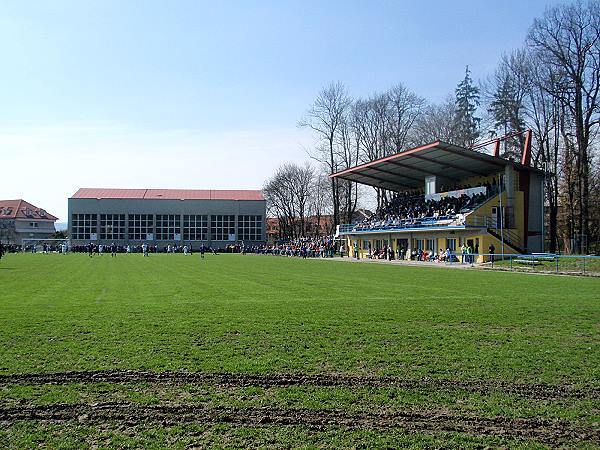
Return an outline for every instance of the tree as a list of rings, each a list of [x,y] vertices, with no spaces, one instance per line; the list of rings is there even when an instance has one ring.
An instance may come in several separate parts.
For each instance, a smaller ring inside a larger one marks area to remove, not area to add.
[[[412,141],[418,144],[428,143],[439,139],[446,142],[455,144],[459,143],[456,126],[457,118],[457,108],[454,99],[450,97],[440,104],[432,104],[424,107],[422,114],[418,117],[411,133]]]
[[[580,185],[578,189],[578,201],[581,205],[578,220],[578,233],[581,237],[588,238],[590,229],[590,200],[591,156],[590,147],[593,135],[598,131],[600,108],[598,95],[600,88],[600,3],[593,1],[586,3],[578,1],[573,4],[556,6],[548,9],[542,18],[535,20],[527,38],[527,43],[542,63],[546,65],[558,82],[547,86],[547,92],[556,98],[569,113],[573,121],[574,139],[573,156]],[[580,247],[580,251],[586,250]]]
[[[561,174],[560,158],[561,150],[561,121],[565,120],[565,115],[560,113],[561,109],[557,99],[547,93],[547,87],[554,82],[550,74],[531,52],[521,51],[529,68],[530,81],[523,112],[526,127],[532,130],[534,141],[532,148],[532,163],[534,167],[540,168],[545,171],[545,201],[548,206],[548,228],[549,252],[556,252],[558,248],[559,181]]]
[[[309,202],[309,215],[313,217],[315,221],[314,236],[318,235],[322,227],[321,224],[324,215],[330,214],[331,206],[331,198],[329,190],[329,177],[327,173],[323,172],[320,173],[316,172],[311,189],[311,194]],[[331,234],[334,231],[330,228],[327,232]]]
[[[464,147],[471,147],[480,135],[479,128],[480,118],[476,117],[475,113],[479,105],[479,89],[474,84],[471,78],[469,69],[467,65],[465,72],[465,77],[458,85],[455,92],[456,96],[456,110],[455,123],[457,139],[457,143]]]
[[[411,137],[413,129],[417,120],[422,114],[426,104],[425,100],[406,88],[403,84],[399,83],[387,92],[387,120],[388,124],[387,129],[389,133],[389,140],[392,145],[391,151],[395,152],[399,152],[406,149],[407,144],[413,144]]]
[[[512,137],[503,140],[504,148],[501,156],[513,160],[518,160],[524,145],[524,138],[522,133],[525,129],[524,111],[526,98],[530,88],[530,68],[527,62],[527,55],[522,51],[517,51],[508,55],[504,55],[487,88],[488,112],[491,116],[493,126],[492,135],[505,135],[519,133]]]
[[[303,165],[292,163],[285,163],[281,165],[273,176],[265,183],[263,190],[269,215],[278,219],[280,238],[294,239],[308,235],[309,217],[313,214],[321,216],[326,209],[327,204],[323,196],[323,187],[324,177],[316,175],[315,169],[307,162]]]
[[[304,119],[299,122],[299,126],[309,128],[315,132],[319,142],[311,156],[311,157],[325,165],[331,174],[345,167],[340,167],[339,154],[336,147],[337,143],[339,128],[342,124],[347,111],[352,103],[343,84],[334,82],[322,89],[317,98],[306,114]],[[334,221],[334,225],[340,224],[340,201],[339,184],[337,178],[330,178]]]

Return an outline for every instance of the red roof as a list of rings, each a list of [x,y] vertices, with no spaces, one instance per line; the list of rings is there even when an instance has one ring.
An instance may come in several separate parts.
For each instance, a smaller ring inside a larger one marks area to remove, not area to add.
[[[14,200],[0,200],[0,219],[8,218],[15,219],[28,219],[56,221],[58,218],[48,213],[44,210],[31,204],[21,199]]]
[[[70,198],[105,199],[154,199],[177,200],[249,200],[260,201],[265,200],[261,190],[205,190],[183,189],[117,189],[95,188],[81,188]]]

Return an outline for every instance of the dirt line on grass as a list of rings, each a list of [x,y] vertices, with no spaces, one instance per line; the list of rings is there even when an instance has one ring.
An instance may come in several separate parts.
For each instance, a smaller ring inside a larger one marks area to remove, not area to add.
[[[399,377],[383,377],[349,376],[334,374],[309,375],[305,374],[247,374],[225,373],[199,373],[174,371],[160,372],[129,370],[105,370],[103,371],[93,371],[0,375],[0,385],[17,384],[59,384],[104,382],[121,384],[143,382],[166,384],[210,384],[218,386],[237,387],[255,386],[262,387],[286,387],[300,385],[308,385],[320,387],[371,387],[412,389],[461,390],[485,394],[496,391],[528,398],[545,399],[600,399],[600,388],[593,386],[582,388],[569,385],[525,384],[488,380],[454,380],[425,378],[421,379],[407,379]]]
[[[525,438],[548,444],[579,441],[600,442],[600,432],[596,429],[586,429],[563,420],[552,420],[536,418],[515,418],[495,417],[491,418],[450,414],[433,411],[386,413],[355,413],[339,410],[325,410],[266,408],[240,408],[228,407],[210,408],[188,405],[166,406],[145,406],[126,403],[105,403],[101,404],[60,404],[41,406],[27,406],[0,408],[0,424],[9,425],[21,421],[63,422],[76,421],[81,423],[106,424],[113,422],[132,426],[147,422],[156,422],[166,425],[189,423],[216,424],[230,424],[236,426],[262,427],[271,426],[306,426],[318,429],[336,427],[378,429],[401,428],[411,432],[433,433],[438,432],[458,432],[481,436],[498,436],[506,438]]]

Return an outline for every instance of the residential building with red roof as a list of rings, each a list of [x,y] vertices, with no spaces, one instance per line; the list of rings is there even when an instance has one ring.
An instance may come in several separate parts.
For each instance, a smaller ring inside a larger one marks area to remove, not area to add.
[[[22,245],[24,239],[31,239],[42,240],[50,238],[55,232],[55,222],[59,219],[44,210],[22,199],[14,200],[0,200],[0,241],[6,244]]]
[[[221,248],[226,245],[243,242],[249,244],[265,242],[266,203],[261,190],[210,190],[188,189],[131,189],[81,188],[68,200],[69,218],[69,234],[72,245],[83,245],[92,241],[98,244],[137,245],[144,243],[161,246],[174,245],[204,245]]]

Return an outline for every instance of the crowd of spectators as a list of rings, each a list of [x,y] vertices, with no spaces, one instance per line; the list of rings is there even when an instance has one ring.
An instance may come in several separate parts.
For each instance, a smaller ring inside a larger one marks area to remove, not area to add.
[[[322,257],[320,258],[333,257],[335,254],[335,244],[333,236],[327,236],[323,237],[307,237],[294,239],[286,242],[247,247],[243,248],[243,253],[269,254],[269,255],[280,256],[308,258],[313,258]]]
[[[334,241],[332,236],[314,238],[299,238],[284,243],[257,245],[249,245],[242,243],[229,244],[222,248],[208,246],[201,244],[194,247],[192,244],[176,245],[133,245],[99,244],[91,242],[84,245],[75,245],[67,248],[65,243],[60,244],[16,245],[3,244],[3,253],[29,252],[34,253],[40,252],[45,253],[64,253],[68,252],[101,255],[108,253],[117,253],[121,254],[138,253],[154,254],[165,253],[169,254],[174,253],[192,254],[196,252],[204,252],[216,254],[223,253],[245,253],[268,254],[284,256],[311,257],[334,257],[335,250]]]
[[[458,261],[457,256],[449,249],[440,249],[438,252],[431,250],[414,249],[410,252],[406,249],[400,248],[396,253],[390,246],[374,250],[370,253],[370,259],[389,260],[389,261],[396,260],[418,261],[435,262],[454,262]]]
[[[393,228],[406,228],[440,224],[448,225],[453,224],[459,225],[464,223],[464,214],[472,210],[489,198],[497,193],[497,185],[488,183],[484,192],[468,195],[464,194],[457,196],[448,195],[437,199],[426,200],[424,193],[398,193],[385,205],[369,218],[354,225],[354,231]],[[468,189],[472,186],[465,186],[460,189]]]

